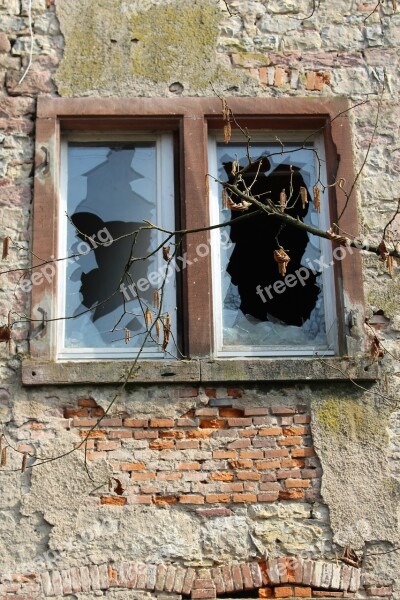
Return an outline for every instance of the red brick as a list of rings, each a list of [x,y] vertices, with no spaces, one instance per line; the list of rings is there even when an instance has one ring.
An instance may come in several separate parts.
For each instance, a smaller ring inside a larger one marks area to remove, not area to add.
[[[215,388],[205,388],[205,390],[204,391],[208,398],[216,398],[217,392]]]
[[[284,405],[273,405],[271,408],[271,413],[275,415],[281,415],[285,416],[290,415],[294,415],[295,413],[295,408]]]
[[[313,590],[312,593],[312,597],[327,598],[333,598],[344,597],[344,592],[336,591],[315,590]]]
[[[296,448],[291,450],[291,454],[293,458],[302,457],[308,457],[315,456],[315,452],[313,448]]]
[[[240,430],[239,432],[239,436],[242,437],[256,437],[258,434],[258,430],[254,429],[248,429],[246,430]]]
[[[228,494],[210,494],[206,495],[206,502],[209,503],[229,503],[230,501],[230,495]]]
[[[236,591],[241,591],[243,588],[243,579],[241,570],[240,565],[232,565],[231,569],[233,582],[234,583],[234,587]]]
[[[262,493],[257,495],[257,501],[260,502],[273,502],[279,499],[279,492],[265,492],[267,493]]]
[[[173,449],[174,447],[174,441],[164,440],[156,440],[154,441],[149,443],[149,448],[152,449],[156,450]]]
[[[294,589],[294,596],[297,597],[303,597],[310,598],[311,596],[311,588],[309,587],[305,587],[295,586]]]
[[[219,408],[219,415],[220,417],[231,418],[238,418],[243,417],[244,413],[244,411],[245,410],[236,408],[230,407],[223,407]]]
[[[299,478],[301,477],[301,473],[300,469],[294,469],[290,470],[278,470],[277,473],[277,479]]]
[[[301,471],[301,475],[303,479],[311,479],[320,478],[322,475],[322,469],[318,468],[314,469],[302,469]]]
[[[393,592],[393,590],[392,586],[386,587],[382,587],[372,586],[367,588],[367,592],[368,596],[374,596],[383,597],[392,596]]]
[[[98,406],[95,400],[94,399],[89,397],[90,398],[83,398],[78,400],[77,404],[81,407],[95,408]]]
[[[155,473],[153,472],[146,473],[138,472],[131,472],[131,480],[136,481],[146,481],[151,480],[155,478]]]
[[[158,431],[142,430],[138,430],[140,431],[134,431],[133,435],[134,439],[138,440],[145,439],[154,439],[158,438]]]
[[[132,438],[133,434],[131,431],[121,430],[113,430],[115,431],[110,431],[108,435],[109,439],[119,439]]]
[[[195,570],[191,568],[186,569],[186,573],[183,584],[182,590],[182,594],[186,594],[187,595],[190,593],[196,574]]]
[[[202,429],[222,429],[226,427],[226,421],[215,418],[213,419],[201,419],[199,423],[199,427]]]
[[[185,433],[183,431],[169,430],[163,430],[159,431],[159,437],[162,438],[167,438],[180,439],[185,437]]]
[[[210,480],[215,481],[231,481],[235,478],[234,477],[233,473],[227,472],[216,472],[210,473],[209,478]]]
[[[155,428],[162,428],[173,427],[175,423],[173,419],[167,418],[152,418],[154,419],[150,419],[150,427]]]
[[[199,578],[194,581],[192,590],[193,589],[214,589],[215,585],[212,579],[208,579],[204,577],[200,576],[199,577]]]
[[[177,503],[179,499],[175,496],[171,495],[168,496],[153,496],[152,500],[154,504],[159,506],[172,505]]]
[[[260,490],[264,492],[278,492],[282,489],[280,483],[274,482],[266,482],[260,484]]]
[[[270,427],[268,428],[264,428],[259,430],[259,435],[260,437],[271,436],[281,436],[282,434],[282,428],[280,427]]]
[[[179,473],[163,471],[156,473],[156,478],[159,480],[169,481],[173,481],[181,479],[182,475]]]
[[[219,412],[217,408],[210,407],[206,406],[208,407],[203,407],[195,409],[195,416],[201,416],[218,417]]]
[[[179,503],[186,504],[204,504],[204,497],[200,495],[194,494],[186,494],[188,495],[183,495],[179,496]]]
[[[259,598],[272,598],[274,594],[273,593],[273,589],[271,588],[261,588],[258,590]]]
[[[235,482],[231,483],[227,482],[222,482],[221,485],[221,491],[226,492],[240,492],[244,491],[244,484],[240,482]]]
[[[178,395],[182,398],[193,397],[197,397],[198,395],[198,389],[193,387],[191,388],[186,388],[179,390]]]
[[[254,494],[248,493],[245,493],[241,494],[234,494],[232,500],[235,503],[257,502],[257,496]]]
[[[246,481],[258,481],[261,479],[261,475],[257,472],[249,471],[240,471],[237,473],[237,477],[239,480]]]
[[[251,446],[251,441],[248,439],[240,439],[229,443],[228,446],[229,449],[239,449],[250,448]]]
[[[252,449],[252,450],[245,449],[241,449],[240,452],[240,458],[243,459],[258,459],[263,458],[264,453],[263,450]]]
[[[255,462],[255,465],[258,470],[276,469],[280,468],[281,464],[282,463],[278,460],[261,460]]]
[[[282,459],[281,466],[283,469],[304,468],[306,462],[302,459]]]
[[[215,588],[213,589],[196,589],[192,590],[191,597],[193,599],[203,599],[212,600],[216,598],[216,590]]]
[[[251,469],[253,466],[253,461],[251,460],[239,459],[237,460],[229,460],[228,462],[229,466],[233,469]]]
[[[188,462],[186,463],[180,463],[178,466],[178,470],[200,470],[200,464],[196,462]]]
[[[103,427],[121,427],[122,425],[122,418],[114,417],[107,417],[103,419],[102,418],[101,425]]]
[[[302,438],[299,436],[294,436],[290,437],[287,437],[283,439],[279,440],[277,440],[277,444],[280,446],[288,446],[301,445],[302,443]]]
[[[132,462],[128,463],[121,463],[121,470],[124,471],[141,471],[145,470],[145,466],[147,466],[143,463],[135,463]]]
[[[276,458],[285,457],[289,456],[289,451],[285,448],[280,448],[282,449],[278,449],[264,450],[264,454],[265,458]]]
[[[211,437],[214,431],[214,429],[203,429],[201,430],[187,431],[186,433],[186,437],[189,438],[198,438],[202,439],[206,438]]]
[[[165,579],[166,579],[167,568],[166,566],[162,564],[158,564],[157,567],[156,575],[155,590],[156,592],[160,592],[164,590]]]
[[[309,429],[306,427],[296,426],[298,427],[284,427],[283,430],[283,434],[286,436],[301,436],[306,435],[309,433]]]
[[[76,427],[91,427],[97,424],[98,420],[97,418],[83,418],[75,417],[73,420],[73,426]]]
[[[126,504],[127,503],[127,499],[126,497],[116,496],[101,496],[100,501],[102,505],[107,505],[122,506]]]
[[[225,566],[220,570],[222,570],[222,574],[226,593],[230,593],[234,591],[235,589],[232,576],[231,570],[229,566]]]
[[[105,414],[105,410],[102,407],[98,406],[100,407],[92,408],[91,410],[92,416],[96,417],[100,417],[104,415]]]
[[[304,491],[296,489],[293,489],[289,490],[283,490],[279,492],[279,499],[284,500],[294,500],[303,499],[304,497]]]
[[[228,418],[228,426],[231,427],[248,427],[252,425],[252,419],[243,417],[241,418]]]
[[[88,408],[78,408],[80,409],[65,408],[64,410],[63,417],[67,419],[77,417],[87,417],[91,414]]]
[[[269,414],[269,409],[267,408],[261,408],[255,407],[253,408],[245,408],[244,411],[244,416],[265,416]]]
[[[148,419],[125,418],[123,422],[124,427],[139,428],[143,428],[148,427]]]
[[[197,419],[182,418],[178,418],[180,419],[177,419],[176,424],[177,427],[196,427],[198,426],[198,422]]]
[[[311,421],[311,417],[308,415],[295,415],[293,419],[295,424],[309,424]]]
[[[232,450],[231,451],[227,451],[215,450],[217,451],[213,451],[212,455],[214,459],[232,459],[237,458],[238,454],[236,451]]]
[[[85,456],[87,460],[96,460],[105,459],[107,458],[107,454],[106,452],[102,452],[94,451],[96,452],[90,451],[88,452],[86,452]]]
[[[315,87],[316,73],[313,71],[308,71],[306,75],[306,89],[311,91],[315,89]]]
[[[292,586],[278,586],[274,588],[274,597],[277,598],[283,598],[292,597],[294,591]]]

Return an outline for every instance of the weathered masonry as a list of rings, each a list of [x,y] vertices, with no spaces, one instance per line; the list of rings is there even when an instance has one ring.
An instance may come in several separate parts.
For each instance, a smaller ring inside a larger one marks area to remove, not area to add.
[[[282,0],[81,0],[0,0],[0,194],[2,255],[0,273],[0,600],[74,599],[157,600],[260,598],[400,598],[400,554],[399,265],[365,250],[368,246],[394,248],[400,243],[399,195],[399,13],[394,0],[334,3]],[[288,218],[286,222],[261,210],[269,202]],[[328,233],[322,238],[312,233],[313,228]],[[246,205],[249,192],[257,202]]]

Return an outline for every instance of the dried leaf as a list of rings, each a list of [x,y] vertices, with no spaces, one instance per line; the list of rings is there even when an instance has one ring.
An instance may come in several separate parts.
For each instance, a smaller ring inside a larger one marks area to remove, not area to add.
[[[228,144],[230,142],[231,136],[231,124],[229,121],[225,123],[223,133],[224,131],[224,140],[225,144]]]
[[[22,458],[21,473],[24,473],[26,469],[27,461],[27,455],[28,454],[24,453]]]
[[[330,240],[334,241],[340,244],[346,245],[350,245],[351,241],[350,238],[341,235],[334,232],[332,228],[326,231],[326,232]]]
[[[382,240],[379,245],[378,248],[378,255],[381,261],[386,262],[389,255],[386,245],[386,244],[384,240]]]
[[[390,275],[393,276],[394,274],[394,261],[393,256],[389,255],[388,256],[386,260],[386,266]]]
[[[223,210],[228,208],[228,197],[227,193],[226,188],[223,187],[222,192],[222,208]]]
[[[7,462],[7,449],[6,447],[2,449],[1,454],[1,459],[0,466],[6,466]]]
[[[158,310],[160,305],[159,292],[157,288],[155,291],[154,289],[153,300],[153,304],[155,309]]]
[[[168,344],[170,340],[171,326],[171,319],[169,314],[168,312],[163,321],[164,336],[163,338],[162,349],[164,352],[167,348]]]
[[[206,201],[208,201],[210,190],[209,182],[209,178],[208,174],[206,174],[205,179],[205,191]]]
[[[152,313],[150,309],[148,308],[147,307],[145,314],[145,318],[146,328],[149,330],[152,324]]]
[[[283,189],[280,194],[280,196],[279,200],[281,212],[284,212],[287,205],[287,196],[285,190]]]
[[[126,327],[124,330],[124,338],[125,344],[128,344],[131,339],[131,332]]]
[[[2,341],[9,342],[11,339],[11,330],[9,326],[7,325],[2,325],[4,326],[0,326],[0,341]]]
[[[251,205],[251,202],[250,202],[243,200],[239,203],[235,203],[232,201],[230,197],[228,197],[227,200],[227,208],[233,211],[243,212],[244,211],[248,210]]]
[[[231,112],[229,107],[225,99],[223,98],[221,99],[222,103],[222,116],[224,121],[229,121],[230,119]]]
[[[300,189],[300,195],[302,203],[303,210],[308,203],[308,196],[307,189],[303,186],[301,186]]]
[[[313,188],[314,204],[315,208],[319,214],[320,211],[320,209],[321,203],[320,205],[321,193],[320,188],[316,185],[315,184]]]
[[[290,258],[286,252],[282,249],[279,249],[274,251],[274,260],[278,263],[278,267],[279,273],[283,278],[286,274],[287,265],[290,260]]]
[[[163,256],[164,260],[169,261],[171,260],[170,250],[170,246],[164,246],[163,249]]]
[[[399,255],[400,253],[400,243],[397,243],[395,246],[395,250]],[[396,257],[395,259],[398,265],[399,263],[400,265],[400,258]]]
[[[375,359],[382,358],[384,355],[384,351],[380,344],[380,340],[375,335],[372,340],[370,352],[372,358]]]
[[[155,325],[156,332],[157,338],[158,340],[160,337],[160,321],[161,320],[157,319]]]
[[[234,160],[232,163],[231,173],[234,177],[238,172],[239,170],[239,164],[237,160]]]
[[[3,243],[2,258],[3,260],[7,258],[9,253],[9,245],[11,240],[12,239],[8,236],[3,239]]]

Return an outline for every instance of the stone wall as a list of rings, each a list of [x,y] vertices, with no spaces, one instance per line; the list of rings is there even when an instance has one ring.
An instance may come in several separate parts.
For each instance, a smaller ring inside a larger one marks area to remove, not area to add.
[[[2,239],[10,237],[10,251],[1,264],[1,304],[1,325],[14,320],[11,342],[1,342],[0,389],[3,458],[0,473],[0,600],[51,596],[85,599],[101,596],[111,599],[139,598],[228,597],[341,596],[351,594],[400,598],[399,519],[400,478],[399,383],[399,268],[392,278],[375,256],[364,256],[365,291],[368,317],[386,349],[379,382],[250,383],[190,388],[172,383],[161,386],[129,384],[102,423],[91,432],[86,449],[71,452],[106,409],[117,388],[111,385],[21,386],[21,360],[29,354],[29,297],[17,284],[30,264],[31,223],[36,97],[41,94],[68,96],[192,96],[221,94],[228,96],[346,96],[350,99],[356,170],[365,163],[357,183],[362,235],[378,244],[384,226],[395,213],[399,194],[399,15],[392,1],[315,3],[304,0],[195,1],[173,0],[0,0],[0,206],[2,213]],[[339,561],[346,545],[357,551],[362,571]],[[282,560],[285,566],[275,578],[267,561]],[[298,558],[297,569],[286,569],[286,557]],[[44,465],[30,468],[44,457]]]

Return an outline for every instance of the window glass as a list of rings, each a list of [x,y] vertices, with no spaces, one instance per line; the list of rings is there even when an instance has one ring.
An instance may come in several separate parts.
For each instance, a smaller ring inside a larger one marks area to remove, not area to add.
[[[161,283],[164,271],[159,252],[151,256],[161,242],[160,233],[147,227],[144,221],[159,224],[163,222],[163,203],[169,203],[169,210],[173,212],[173,193],[172,182],[162,194],[161,149],[157,140],[129,142],[68,143],[65,159],[67,165],[65,199],[65,224],[62,256],[78,255],[64,262],[63,314],[67,317],[63,322],[61,333],[63,352],[67,355],[85,352],[97,354],[133,352],[145,344],[145,352],[160,353],[155,335],[146,337],[145,313],[148,307],[154,314],[154,292]],[[170,281],[168,290],[174,287]],[[171,182],[174,177],[169,173]]]
[[[270,349],[272,353],[309,353],[329,349],[325,296],[329,277],[324,276],[321,260],[322,256],[321,239],[306,232],[283,224],[280,220],[261,214],[252,218],[241,220],[228,226],[230,243],[218,244],[219,266],[213,265],[217,271],[215,287],[220,299],[220,316],[216,321],[217,345],[220,351],[235,354],[241,351],[262,354]],[[244,182],[238,186],[243,191],[251,186],[251,193],[262,201],[268,198],[278,205],[283,190],[287,199],[286,213],[309,225],[320,226],[320,217],[312,200],[312,190],[319,177],[319,165],[312,145],[267,143],[257,142],[251,144],[250,153],[255,165],[244,175]],[[240,168],[248,164],[247,146],[244,142],[216,143],[216,176],[221,181],[233,181],[232,166],[236,160]],[[235,220],[245,213],[223,207],[222,186],[214,186],[214,204],[218,203],[218,210],[213,217],[221,222]],[[285,275],[279,274],[278,265],[274,258],[274,251],[282,247],[290,258]],[[300,187],[307,189],[308,202],[303,208]],[[233,194],[232,202],[240,202],[239,198]],[[252,206],[248,212],[255,212],[257,208]]]

